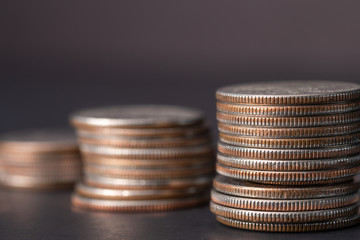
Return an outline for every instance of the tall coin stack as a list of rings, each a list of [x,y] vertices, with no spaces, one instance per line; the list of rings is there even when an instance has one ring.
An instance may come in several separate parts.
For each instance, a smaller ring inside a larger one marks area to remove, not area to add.
[[[75,136],[69,129],[39,129],[33,130],[11,132],[1,135],[0,140],[0,184],[8,187],[38,189],[50,189],[68,187],[72,187],[76,181],[80,178],[81,172],[81,161],[78,147]]]
[[[73,205],[77,207],[95,210],[114,211],[149,211],[168,210],[193,206],[208,201],[213,174],[215,170],[214,161],[214,154],[211,144],[209,129],[204,123],[202,113],[196,110],[177,106],[145,105],[134,105],[132,106],[118,106],[80,111],[72,115],[71,122],[76,128],[84,163],[83,174],[83,180],[77,184],[76,191],[72,198]]]
[[[360,223],[358,185],[353,179],[360,169],[360,85],[355,83],[320,81],[299,81],[228,86],[219,89],[216,94],[217,100],[217,115],[220,140],[218,144],[217,169],[218,176],[214,179],[214,188],[211,193],[211,211],[216,214],[218,222],[237,228],[260,231],[288,232],[316,231],[341,228]]]

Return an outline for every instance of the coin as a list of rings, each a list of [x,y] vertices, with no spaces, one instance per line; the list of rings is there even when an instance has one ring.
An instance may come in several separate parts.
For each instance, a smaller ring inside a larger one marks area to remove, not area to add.
[[[155,169],[157,168],[149,169],[138,169],[122,167],[113,167],[104,166],[97,164],[85,164],[83,168],[85,172],[92,174],[103,176],[113,177],[117,177],[133,179],[169,179],[178,178],[195,177],[207,174],[211,174],[214,173],[214,165],[207,165],[184,169],[175,169],[177,168],[169,169]]]
[[[241,221],[227,218],[219,216],[216,217],[219,222],[228,226],[242,229],[259,231],[272,232],[301,232],[320,231],[336,229],[348,227],[355,225],[360,223],[360,214],[355,215],[327,221],[308,223],[262,223],[245,221]]]
[[[320,127],[296,128],[283,128],[261,127],[256,127],[226,124],[219,122],[218,124],[218,128],[221,133],[230,134],[240,136],[257,137],[264,138],[268,137],[273,138],[295,138],[318,137],[325,137],[341,135],[351,134],[359,132],[360,126],[359,122],[343,125],[326,126]]]
[[[246,147],[265,148],[320,148],[337,146],[342,145],[350,145],[355,144],[360,142],[360,133],[351,134],[347,135],[339,136],[327,137],[315,138],[317,137],[309,138],[295,138],[297,139],[285,138],[280,139],[272,138],[257,138],[249,137],[237,136],[226,134],[220,132],[219,137],[222,142],[227,143],[233,145]]]
[[[0,150],[2,153],[6,153],[10,154],[14,152],[29,153],[59,152],[65,153],[69,152],[71,153],[78,152],[78,148],[74,134],[67,129],[55,128],[53,129],[40,129],[17,131],[11,132],[4,134],[0,136]]]
[[[209,127],[203,124],[196,124],[198,125],[169,128],[123,128],[91,127],[85,126],[87,127],[81,126],[82,127],[77,126],[77,132],[79,135],[86,134],[93,134],[100,135],[104,137],[118,136],[121,137],[155,138],[160,137],[186,137],[209,134]]]
[[[94,210],[107,211],[159,211],[172,210],[176,209],[189,207],[194,206],[205,203],[207,200],[207,198],[203,196],[190,197],[186,198],[172,199],[146,200],[108,200],[89,198],[74,194],[72,197],[72,204],[76,207]]]
[[[224,165],[235,168],[256,170],[267,171],[310,171],[317,170],[334,169],[360,165],[360,156],[359,154],[346,157],[327,159],[296,160],[272,160],[250,159],[234,157],[224,155],[220,153],[217,156],[218,162]]]
[[[244,209],[260,211],[294,212],[297,211],[310,211],[327,209],[338,208],[354,204],[359,201],[359,193],[334,197],[326,198],[305,199],[295,200],[281,200],[245,198],[244,197],[232,196],[228,195],[212,190],[211,193],[211,200],[217,204],[233,208],[237,208]]]
[[[90,154],[83,154],[83,161],[86,163],[100,164],[106,166],[125,166],[129,168],[131,167],[135,169],[138,168],[156,168],[160,169],[175,168],[184,168],[200,166],[206,164],[214,164],[214,158],[206,156],[207,157],[192,157],[171,159],[137,159],[115,158],[100,156],[94,156]]]
[[[74,113],[71,117],[71,123],[78,127],[85,126],[110,127],[172,127],[194,125],[203,122],[203,116],[201,112],[190,108],[177,106],[157,105],[131,105],[125,106],[116,106],[84,110]]]
[[[291,199],[302,199],[334,197],[352,194],[356,193],[359,190],[360,184],[353,181],[342,183],[327,185],[303,186],[289,186],[267,185],[256,183],[240,180],[230,178],[219,175],[217,175],[213,183],[216,190],[223,193],[236,196],[249,198],[272,199],[288,200]]]
[[[210,144],[191,147],[168,148],[160,149],[154,149],[132,148],[133,149],[125,148],[120,148],[100,146],[84,144],[80,144],[80,148],[82,152],[94,154],[98,155],[111,156],[116,156],[129,158],[144,159],[178,158],[199,156],[209,154],[211,154],[213,150]]]
[[[88,135],[80,134],[79,137],[79,142],[83,144],[102,146],[108,146],[124,148],[163,148],[180,147],[193,146],[207,144],[211,142],[210,136],[185,137],[181,138],[163,138],[141,139],[137,139],[120,137],[101,137],[94,135]]]
[[[360,97],[360,85],[355,83],[346,82],[322,81],[316,81],[293,81],[279,82],[257,83],[242,84],[223,87],[217,90],[216,97],[218,101],[246,104],[279,105],[304,105],[323,104],[358,100]]]
[[[236,220],[253,222],[270,223],[305,223],[325,221],[351,216],[355,215],[358,211],[360,205],[356,204],[339,208],[311,211],[287,212],[281,212],[259,211],[248,210],[232,208],[223,206],[210,201],[210,209],[215,215]]]
[[[207,186],[211,185],[212,179],[212,175],[207,175],[196,177],[187,178],[167,179],[132,179],[108,177],[101,176],[84,172],[84,181],[86,185],[97,187],[117,189],[170,189],[177,188],[196,187]]]
[[[335,182],[341,182],[345,178],[354,176],[360,172],[360,166],[351,167],[342,169],[325,170],[311,171],[280,171],[277,172],[273,171],[262,171],[242,169],[233,168],[217,163],[216,168],[217,172],[222,175],[233,178],[255,182],[270,182],[276,184],[292,184],[290,185],[303,184],[324,183],[328,181]]]
[[[122,189],[123,190],[116,189],[100,188],[89,186],[81,182],[76,185],[76,191],[79,195],[90,198],[113,200],[139,200],[141,199],[146,200],[155,199],[176,198],[190,196],[205,192],[209,188],[207,187],[200,188],[194,187],[183,188],[173,189],[161,189],[145,190]]]
[[[221,112],[238,114],[243,115],[250,115],[273,116],[292,116],[290,117],[299,116],[324,115],[332,114],[336,114],[354,111],[359,109],[360,105],[358,101],[356,102],[338,103],[334,104],[320,105],[308,105],[296,106],[292,105],[286,106],[275,106],[253,105],[247,105],[221,102],[217,102],[217,110]]]
[[[7,174],[1,171],[0,178],[0,184],[3,186],[15,188],[41,189],[47,189],[68,188],[73,187],[74,182],[79,178],[79,175],[69,176],[54,176],[50,177],[34,176],[24,176],[11,174]]]
[[[259,159],[272,160],[297,160],[318,159],[322,159],[342,157],[359,153],[360,151],[360,146],[356,144],[354,145],[345,145],[336,147],[332,147],[315,149],[271,149],[249,148],[241,147],[229,145],[220,141],[218,144],[218,151],[223,154],[243,158]]]
[[[220,112],[218,110],[217,115],[217,120],[222,123],[229,124],[233,124],[250,126],[269,127],[282,127],[286,128],[301,127],[313,127],[322,126],[343,124],[347,124],[356,122],[360,120],[360,111],[357,111],[348,113],[329,115],[315,116],[311,116],[281,117],[253,116],[245,115],[239,115]]]

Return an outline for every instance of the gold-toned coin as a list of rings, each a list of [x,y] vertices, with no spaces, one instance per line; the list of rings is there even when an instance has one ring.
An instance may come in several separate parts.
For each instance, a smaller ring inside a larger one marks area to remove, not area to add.
[[[354,111],[360,109],[360,105],[359,102],[353,102],[341,103],[318,105],[301,105],[277,106],[255,105],[248,105],[232,103],[221,102],[217,102],[216,106],[218,111],[237,114],[241,115],[276,116],[304,116],[321,115],[336,114]]]
[[[317,148],[332,147],[342,145],[349,145],[356,144],[360,142],[360,133],[351,134],[347,135],[339,136],[325,137],[315,138],[317,137],[309,138],[284,138],[280,139],[272,138],[259,138],[239,136],[232,135],[219,132],[220,141],[233,145],[246,147],[265,148],[293,148],[297,149],[302,148]]]
[[[328,159],[297,160],[270,160],[254,159],[250,159],[228,156],[218,153],[217,158],[218,162],[224,165],[235,168],[256,170],[267,171],[311,171],[318,170],[335,169],[344,168],[352,166],[356,166],[360,165],[360,154],[345,157]]]
[[[339,208],[312,211],[286,212],[259,211],[248,210],[232,208],[223,206],[210,201],[210,209],[215,215],[236,220],[253,222],[270,223],[305,223],[327,221],[344,217],[353,216],[358,212],[359,206],[357,203],[352,205]]]
[[[248,198],[263,199],[277,199],[281,200],[304,199],[322,198],[331,197],[335,197],[352,194],[356,193],[359,189],[360,185],[358,182],[351,181],[344,183],[326,185],[304,186],[292,186],[270,185],[255,183],[247,181],[239,180],[217,175],[213,182],[214,188],[219,192],[230,195]]]
[[[296,160],[319,159],[323,159],[343,157],[360,153],[360,145],[357,144],[353,145],[347,145],[335,147],[322,148],[316,149],[268,149],[252,148],[248,148],[230,145],[219,141],[218,146],[218,151],[225,155],[233,156],[243,158],[255,159],[276,160]]]
[[[295,171],[291,172],[287,171],[262,171],[242,169],[234,168],[223,165],[221,163],[217,163],[216,168],[217,172],[222,175],[229,177],[248,181],[264,183],[282,184],[289,185],[302,185],[318,183],[321,184],[328,182],[338,182],[345,181],[344,177],[345,178],[354,176],[360,172],[360,166],[351,167],[349,168],[328,170],[308,171]]]
[[[359,193],[334,197],[325,198],[305,199],[293,200],[263,199],[247,198],[223,194],[212,189],[211,196],[211,200],[217,204],[233,208],[248,209],[248,210],[265,211],[289,212],[304,211],[311,211],[327,209],[339,208],[357,203],[359,200]]]
[[[244,125],[248,126],[269,127],[280,127],[284,128],[303,127],[312,127],[333,125],[354,123],[360,120],[360,111],[358,111],[347,113],[330,115],[314,116],[310,116],[302,117],[304,116],[288,117],[275,117],[259,116],[239,115],[220,112],[218,110],[217,115],[217,120],[222,123],[229,124]]]
[[[327,221],[308,223],[262,223],[245,221],[241,221],[227,218],[219,216],[216,217],[219,222],[228,226],[237,228],[242,229],[258,231],[269,232],[305,232],[320,231],[338,229],[353,226],[360,223],[360,214],[355,215]]]
[[[121,211],[125,212],[152,211],[162,211],[178,209],[183,208],[190,207],[198,205],[203,204],[208,201],[208,197],[200,196],[196,196],[185,198],[164,199],[154,200],[112,200],[96,199],[84,197],[77,194],[72,195],[72,202],[73,206],[92,210],[107,211]]]

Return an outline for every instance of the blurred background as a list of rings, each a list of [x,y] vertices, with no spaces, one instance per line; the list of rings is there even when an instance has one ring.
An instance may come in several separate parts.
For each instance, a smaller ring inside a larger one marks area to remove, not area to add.
[[[116,104],[141,103],[157,103],[176,104],[196,107],[204,110],[214,127],[215,121],[215,90],[220,86],[242,82],[301,79],[328,79],[360,82],[360,1],[339,1],[332,0],[302,1],[272,0],[232,1],[195,0],[189,1],[149,1],[143,0],[121,1],[96,1],[90,0],[64,1],[34,0],[30,1],[2,0],[0,4],[0,100],[1,119],[0,132],[21,128],[66,125],[69,113],[80,108]]]

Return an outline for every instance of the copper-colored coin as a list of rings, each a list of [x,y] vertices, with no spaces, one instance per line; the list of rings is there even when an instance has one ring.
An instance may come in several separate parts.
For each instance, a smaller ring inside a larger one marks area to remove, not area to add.
[[[104,166],[96,164],[85,164],[83,168],[85,172],[92,174],[103,176],[113,177],[117,177],[133,179],[165,179],[180,178],[195,177],[207,174],[211,174],[215,172],[214,165],[197,166],[199,167],[176,169],[177,168],[171,169],[138,169],[122,167],[112,167]]]
[[[218,162],[224,165],[235,168],[256,170],[267,171],[310,171],[317,170],[334,169],[343,168],[351,166],[360,165],[360,154],[345,157],[328,159],[297,160],[272,160],[250,159],[234,157],[224,155],[220,153],[217,156]]]
[[[212,175],[207,175],[196,177],[189,178],[159,179],[129,179],[123,178],[107,177],[91,174],[84,172],[84,181],[87,185],[101,188],[122,189],[173,189],[191,187],[202,187],[211,185],[212,181]]]
[[[73,133],[67,129],[44,129],[42,130],[38,130],[20,131],[12,132],[4,134],[0,137],[0,150],[2,153],[6,153],[10,154],[14,152],[17,153],[37,154],[38,153],[55,153],[59,152],[64,153],[78,153],[78,148],[75,137]]]
[[[241,221],[227,218],[219,216],[217,216],[217,220],[221,223],[231,227],[242,229],[259,231],[270,232],[301,232],[322,231],[327,230],[338,229],[352,226],[360,223],[360,214],[356,215],[327,221],[308,223],[262,223],[245,221]]]
[[[280,139],[272,138],[259,138],[238,136],[226,134],[220,132],[219,134],[220,140],[226,143],[238,146],[248,147],[263,148],[318,148],[331,147],[335,146],[344,145],[355,144],[360,142],[360,133],[351,134],[347,135],[339,136],[314,138],[284,138]]]
[[[146,159],[160,159],[179,158],[200,156],[211,155],[213,152],[212,146],[208,144],[199,146],[190,147],[158,149],[131,148],[120,148],[110,147],[98,146],[83,144],[80,147],[81,151],[92,154],[96,155],[105,156],[110,156],[123,158]]]
[[[328,198],[305,199],[297,200],[283,200],[261,199],[247,198],[223,194],[212,189],[211,196],[211,200],[217,204],[233,208],[237,208],[244,209],[260,211],[278,211],[283,212],[306,211],[310,211],[327,209],[338,208],[354,204],[359,201],[359,193]]]
[[[288,106],[277,106],[255,105],[249,105],[229,103],[221,102],[217,102],[217,110],[222,112],[238,114],[242,115],[277,116],[302,116],[321,115],[336,114],[354,111],[360,108],[359,102],[353,102],[341,103],[322,105],[310,105],[296,106],[292,105]]]
[[[77,130],[78,135],[89,134],[94,134],[105,137],[112,137],[116,136],[121,137],[144,138],[177,137],[188,137],[209,134],[209,127],[203,124],[198,124],[200,125],[190,126],[186,127],[186,126],[174,128],[112,128],[100,127],[102,128],[96,127],[86,127],[80,126]]]
[[[83,160],[85,163],[96,164],[100,164],[106,166],[113,166],[115,167],[120,166],[124,166],[136,168],[160,168],[164,169],[171,168],[184,168],[200,166],[206,164],[214,164],[214,156],[201,157],[168,159],[139,159],[113,158],[109,157],[99,156],[88,154],[83,154]]]
[[[278,184],[288,184],[295,185],[300,184],[300,185],[317,183],[321,184],[329,181],[334,182],[341,182],[345,178],[354,176],[360,172],[360,166],[351,167],[349,168],[328,170],[310,171],[295,171],[291,172],[285,171],[280,172],[272,171],[262,171],[242,169],[234,168],[230,167],[217,163],[216,168],[217,172],[222,175],[229,177],[248,181],[264,183],[263,182]]]
[[[284,200],[289,199],[302,199],[319,198],[334,197],[356,193],[359,190],[360,184],[353,181],[350,181],[345,183],[326,185],[304,186],[287,186],[267,185],[229,178],[224,176],[218,175],[214,180],[213,184],[215,189],[220,192],[227,194],[236,196],[249,198],[272,199],[280,199]]]
[[[102,199],[113,200],[138,200],[142,199],[144,200],[155,199],[159,199],[174,198],[183,197],[195,195],[201,193],[205,193],[210,187],[203,187],[201,188],[193,187],[174,189],[156,189],[150,190],[152,189],[147,190],[121,189],[122,190],[116,189],[102,188],[92,187],[80,182],[76,186],[76,191],[79,195],[90,198]]]
[[[72,204],[76,207],[88,209],[92,210],[107,211],[122,211],[126,212],[129,211],[133,212],[140,211],[161,211],[178,209],[182,208],[191,207],[207,202],[208,198],[204,196],[200,196],[184,198],[167,199],[147,200],[112,200],[94,199],[81,196],[75,193],[72,197]]]
[[[360,124],[359,122],[348,124],[343,124],[339,125],[318,127],[298,128],[283,128],[261,127],[256,127],[236,125],[227,124],[219,122],[218,124],[218,128],[220,132],[227,134],[242,136],[254,137],[267,138],[295,138],[318,137],[325,137],[341,135],[350,134],[358,132],[360,128]]]
[[[359,153],[360,151],[360,145],[346,145],[337,147],[333,147],[314,149],[267,149],[253,148],[249,148],[234,146],[222,142],[218,142],[218,148],[219,152],[225,155],[235,156],[242,158],[258,159],[275,160],[296,160],[319,159],[324,159],[342,157]]]
[[[225,102],[247,104],[276,105],[303,105],[326,104],[332,104],[338,102],[352,101],[360,99],[360,85],[356,83],[345,82],[341,81],[336,82],[330,81],[287,81],[285,82],[276,82],[260,83],[242,84],[223,87],[217,90],[216,95],[217,100]]]
[[[250,210],[239,209],[227,207],[217,204],[211,201],[210,204],[210,209],[215,215],[236,220],[253,222],[270,223],[304,223],[326,221],[355,215],[358,211],[359,207],[358,203],[340,208],[330,209],[311,211],[287,212],[256,211]]]
[[[217,115],[217,120],[222,123],[229,124],[247,125],[251,126],[272,127],[282,127],[286,128],[301,127],[311,127],[333,125],[353,123],[360,120],[360,111],[353,112],[340,114],[318,116],[304,117],[296,116],[298,117],[272,117],[260,116],[238,115],[220,112],[218,110]]]
[[[180,147],[193,146],[207,144],[211,142],[210,136],[204,136],[181,138],[164,138],[142,139],[137,139],[113,137],[107,137],[103,138],[99,137],[79,135],[79,142],[83,144],[102,146],[109,146],[123,148],[165,148]]]

